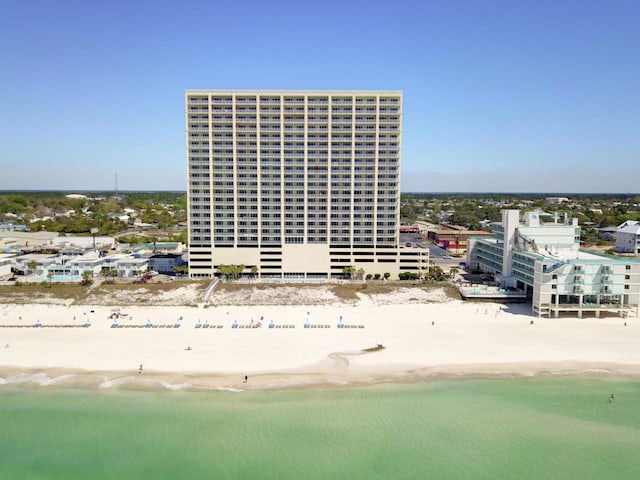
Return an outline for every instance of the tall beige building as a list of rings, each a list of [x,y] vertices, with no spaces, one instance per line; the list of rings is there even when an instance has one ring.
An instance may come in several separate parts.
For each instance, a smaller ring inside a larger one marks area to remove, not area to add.
[[[218,265],[244,264],[247,272],[255,271],[263,279],[289,279],[312,280],[342,277],[345,266],[371,274],[389,272],[395,278],[399,272],[420,270],[427,263],[420,250],[399,245],[400,166],[402,126],[402,93],[398,91],[325,91],[187,90],[185,95],[187,138],[189,245],[189,270],[192,278],[207,278],[217,274]]]

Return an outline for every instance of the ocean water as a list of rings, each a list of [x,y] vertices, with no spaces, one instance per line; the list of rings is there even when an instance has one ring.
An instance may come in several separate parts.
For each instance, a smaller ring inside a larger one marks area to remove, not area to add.
[[[362,387],[313,388],[233,392],[229,391],[192,392],[184,391],[78,390],[67,388],[29,388],[7,384],[0,386],[0,479],[390,479],[640,479],[640,379],[623,377],[548,376],[514,379],[445,379],[416,384],[391,384]],[[615,393],[615,401],[608,402],[609,394]]]

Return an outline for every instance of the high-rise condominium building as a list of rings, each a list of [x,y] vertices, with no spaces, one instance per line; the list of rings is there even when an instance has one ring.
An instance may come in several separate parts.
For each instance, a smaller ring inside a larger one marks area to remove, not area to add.
[[[344,276],[345,266],[358,272],[398,275],[401,270],[420,270],[425,262],[421,249],[405,248],[399,244],[400,160],[402,127],[402,93],[398,91],[259,91],[237,90],[187,90],[185,95],[187,140],[189,243],[189,267],[191,278],[205,278],[218,274],[220,265],[245,265],[245,273],[251,272],[264,278],[325,279]]]

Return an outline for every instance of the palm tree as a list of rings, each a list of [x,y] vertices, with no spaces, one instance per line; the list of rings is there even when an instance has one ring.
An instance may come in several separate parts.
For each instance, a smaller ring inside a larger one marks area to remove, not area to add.
[[[82,274],[82,285],[87,285],[90,283],[93,276],[93,272],[90,270],[84,270]]]
[[[111,283],[114,283],[115,279],[118,275],[118,270],[116,269],[110,269],[108,273],[111,277]]]
[[[459,273],[459,269],[455,267],[452,267],[449,273],[451,278],[454,279],[455,279],[457,274]]]
[[[109,267],[102,267],[100,271],[100,275],[106,280],[106,279],[108,275],[110,270]]]
[[[35,273],[35,269],[37,268],[38,264],[36,261],[32,260],[27,263],[27,268],[28,268],[27,272],[28,274],[30,270],[31,272],[29,273]]]

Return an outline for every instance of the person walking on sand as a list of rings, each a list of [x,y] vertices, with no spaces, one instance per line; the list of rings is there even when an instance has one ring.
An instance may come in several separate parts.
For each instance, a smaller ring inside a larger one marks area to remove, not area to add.
[[[248,381],[248,377],[246,374],[244,377],[243,383],[247,383]]]
[[[138,373],[142,373],[143,371],[143,364],[140,364]]]

